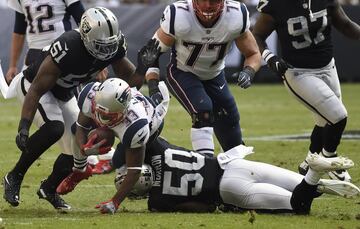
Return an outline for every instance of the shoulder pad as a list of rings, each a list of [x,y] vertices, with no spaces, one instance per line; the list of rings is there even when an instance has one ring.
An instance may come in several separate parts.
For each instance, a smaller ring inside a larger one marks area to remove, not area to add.
[[[245,4],[238,2],[232,1],[228,1],[226,7],[226,17],[225,17],[227,21],[228,30],[240,34],[248,30],[249,30],[250,26],[249,12],[245,5]]]
[[[20,1],[16,0],[8,0],[7,3],[8,7],[22,14],[24,14],[23,10],[20,4]]]

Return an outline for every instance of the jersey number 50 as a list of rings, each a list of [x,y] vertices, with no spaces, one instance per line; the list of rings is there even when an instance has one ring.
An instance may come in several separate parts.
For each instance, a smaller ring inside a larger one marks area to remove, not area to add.
[[[163,186],[162,194],[167,194],[181,196],[191,196],[196,195],[201,192],[204,178],[198,171],[205,165],[205,157],[200,154],[192,152],[192,153],[182,151],[174,150],[166,150],[165,153],[165,162],[167,166],[174,169],[174,171],[179,170],[186,172],[181,176],[180,180],[176,178],[177,182],[172,181],[173,172],[169,171],[164,171]],[[193,185],[190,192],[189,194],[189,185],[190,181]],[[195,156],[196,160],[193,159]]]

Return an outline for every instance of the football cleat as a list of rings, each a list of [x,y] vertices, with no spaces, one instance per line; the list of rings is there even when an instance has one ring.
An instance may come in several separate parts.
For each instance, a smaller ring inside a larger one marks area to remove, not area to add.
[[[86,169],[84,172],[77,170],[75,170],[60,183],[56,190],[57,193],[61,195],[64,195],[74,190],[74,189],[78,183],[85,179],[88,179],[92,174],[92,169],[90,165],[87,165]]]
[[[333,171],[328,172],[329,177],[334,180],[344,181],[349,182],[351,182],[351,177],[349,173],[348,172],[348,171],[341,169],[343,170],[339,170]]]
[[[351,183],[343,181],[336,180],[320,179],[320,180],[317,187],[317,191],[321,193],[325,193],[328,194],[341,196],[347,198],[351,198],[356,196],[360,196],[360,189],[355,185]]]
[[[64,201],[57,192],[50,192],[46,190],[43,186],[44,181],[42,181],[39,189],[37,192],[39,199],[44,199],[48,201],[55,209],[60,210],[70,210],[71,208],[71,206]]]
[[[111,172],[115,169],[112,167],[111,160],[99,160],[99,162],[93,166],[92,170],[92,174],[106,174]]]
[[[22,181],[22,178],[11,173],[7,173],[3,179],[4,192],[3,197],[8,203],[15,207],[19,205],[20,201],[20,189]]]
[[[306,162],[306,158],[298,167],[299,174],[303,175],[304,176],[305,176],[308,170],[309,166],[307,160]],[[312,154],[310,151],[309,151],[307,155],[308,156]]]
[[[308,162],[310,168],[318,172],[328,172],[337,170],[348,169],[354,166],[354,162],[351,160],[347,158],[343,157],[336,157],[326,158],[317,154],[311,154],[306,157],[306,161]]]

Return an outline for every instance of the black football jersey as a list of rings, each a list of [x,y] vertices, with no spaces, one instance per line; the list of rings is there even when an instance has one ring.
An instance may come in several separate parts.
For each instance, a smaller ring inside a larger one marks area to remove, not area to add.
[[[80,34],[77,30],[70,30],[72,31],[65,32],[52,43],[49,49],[45,49],[42,51],[41,58],[33,64],[28,67],[24,72],[24,76],[31,82],[35,77],[42,62],[46,56],[50,55],[55,64],[58,66],[62,73],[55,86],[51,90],[55,97],[61,100],[66,101],[70,99],[73,95],[74,90],[79,84],[87,82],[95,78],[98,73],[114,61],[125,57],[126,53],[126,43],[123,34],[120,42],[118,51],[116,55],[110,59],[104,61],[94,58],[86,49],[81,39]]]
[[[326,66],[329,63],[333,56],[333,49],[331,41],[331,17],[329,11],[334,5],[334,0],[320,0],[310,1],[312,6],[309,7],[309,0],[260,0],[260,1],[257,7],[258,11],[272,16],[276,22],[276,30],[279,38],[283,59],[295,67],[302,68],[318,68]],[[309,9],[313,12],[311,14]]]
[[[215,157],[210,157],[171,145],[163,139],[157,138],[147,149],[145,163],[151,165],[154,173],[154,182],[149,194],[148,205],[149,210],[164,211],[175,211],[174,207],[178,204],[193,201],[211,204],[215,204],[220,202],[219,187],[219,181],[223,171],[220,167]]]

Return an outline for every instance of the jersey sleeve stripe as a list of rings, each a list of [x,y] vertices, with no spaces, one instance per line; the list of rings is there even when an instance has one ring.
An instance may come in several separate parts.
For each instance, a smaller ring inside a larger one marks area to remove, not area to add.
[[[125,147],[129,147],[131,144],[133,138],[136,133],[142,128],[149,123],[148,122],[146,119],[141,119],[135,122],[128,128],[124,134],[122,141],[122,143]]]
[[[85,100],[90,90],[94,84],[94,82],[92,83],[90,83],[85,86],[80,93],[78,97],[78,106],[80,109],[81,110]]]
[[[171,5],[170,6],[170,30],[169,32],[173,35],[175,36],[175,25],[174,27],[175,22],[176,10],[175,6],[173,4]]]
[[[246,4],[240,3],[241,5],[241,9],[243,17],[243,27],[241,31],[241,34],[244,33],[247,25],[248,12],[245,5]]]

